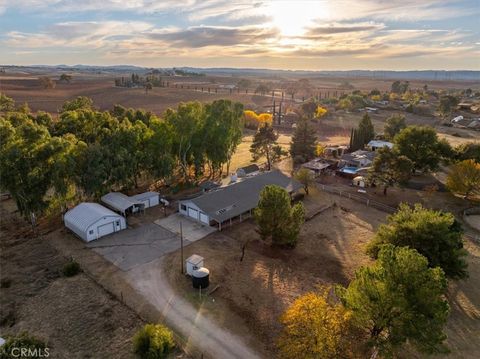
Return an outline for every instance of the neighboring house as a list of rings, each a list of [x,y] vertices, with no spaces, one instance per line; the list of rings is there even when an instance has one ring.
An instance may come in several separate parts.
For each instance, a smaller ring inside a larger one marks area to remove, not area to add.
[[[111,192],[101,197],[101,202],[103,203],[111,209],[118,212],[124,216],[128,215],[126,214],[136,213],[141,210],[145,210],[145,204],[141,201],[137,200],[122,193],[118,192]]]
[[[179,201],[179,213],[195,220],[205,225],[217,225],[220,231],[222,227],[222,223],[238,219],[240,221],[251,215],[251,211],[257,206],[261,192],[266,185],[277,185],[285,189],[292,194],[304,187],[299,182],[285,175],[278,171],[265,172],[221,188],[215,191],[208,192],[198,197]]]
[[[259,172],[260,170],[259,166],[256,164],[252,164],[247,166],[239,168],[236,171],[237,176],[240,178],[247,177],[245,176],[253,175]]]
[[[310,161],[306,163],[302,164],[302,167],[310,170],[317,176],[324,172],[327,168],[331,166],[331,164],[320,158],[316,158],[316,159]]]
[[[336,157],[334,158],[340,157],[347,151],[348,147],[346,146],[330,146],[325,148],[323,155],[327,157]]]
[[[368,166],[372,163],[376,153],[372,151],[359,150],[348,154],[344,154],[341,159],[345,166],[351,167],[355,167],[359,168]]]
[[[390,142],[386,141],[378,140],[372,140],[367,144],[367,148],[371,150],[371,151],[375,151],[380,148],[387,147],[391,149],[393,148],[394,144]]]
[[[94,240],[107,235],[113,233],[126,229],[126,221],[124,217],[96,203],[81,203],[64,214],[64,222],[65,226],[86,242]]]

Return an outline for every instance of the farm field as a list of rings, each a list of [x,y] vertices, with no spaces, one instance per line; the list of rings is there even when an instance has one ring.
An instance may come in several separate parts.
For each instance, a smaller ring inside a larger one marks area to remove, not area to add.
[[[296,297],[309,291],[314,291],[317,285],[332,284],[348,284],[357,268],[370,262],[370,258],[365,253],[365,246],[372,237],[377,226],[385,221],[386,214],[353,201],[320,192],[315,191],[304,199],[308,214],[329,207],[305,224],[301,232],[298,246],[292,250],[273,249],[262,242],[255,230],[255,224],[250,220],[213,234],[185,248],[185,258],[194,253],[205,257],[205,265],[211,272],[210,290],[219,286],[210,296],[199,299],[198,294],[191,286],[191,281],[177,271],[167,271],[170,283],[184,296],[227,328],[235,332],[237,326],[246,324],[264,345],[266,350],[274,352],[276,338],[281,328],[278,318]],[[447,327],[448,343],[452,351],[448,358],[476,358],[480,353],[476,340],[480,332],[480,291],[476,285],[480,277],[480,245],[466,240],[470,275],[468,279],[451,283],[448,295],[451,307],[451,314]],[[165,269],[177,266],[180,260],[180,253],[176,252],[167,256],[164,265]],[[240,263],[241,247],[248,240],[244,259]]]

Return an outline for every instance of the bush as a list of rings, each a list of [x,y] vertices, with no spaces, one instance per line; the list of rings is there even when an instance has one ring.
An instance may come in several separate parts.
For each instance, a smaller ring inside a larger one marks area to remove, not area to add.
[[[70,277],[74,276],[80,272],[81,270],[79,263],[77,262],[73,259],[72,259],[67,263],[65,264],[62,270],[63,275],[66,277]]]
[[[133,339],[134,351],[141,359],[155,359],[166,358],[167,356],[175,346],[172,332],[164,326],[159,324],[147,324],[139,331],[135,335]]]
[[[49,349],[43,341],[34,337],[30,335],[26,332],[24,332],[19,335],[15,336],[10,336],[6,338],[6,341],[2,348],[0,352],[0,359],[8,359],[18,357],[20,356],[19,349],[26,349],[30,357],[49,357]]]

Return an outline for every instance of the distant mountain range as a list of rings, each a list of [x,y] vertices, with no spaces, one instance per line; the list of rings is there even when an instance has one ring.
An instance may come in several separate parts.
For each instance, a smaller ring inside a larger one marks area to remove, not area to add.
[[[480,81],[480,71],[468,70],[455,70],[451,71],[443,70],[415,70],[407,71],[359,70],[337,71],[318,71],[296,70],[280,70],[249,68],[207,68],[185,67],[175,67],[184,71],[214,75],[247,76],[286,77],[290,76],[303,77],[335,77],[358,78],[385,79],[438,80],[463,80]],[[130,65],[95,66],[78,64],[79,65],[57,65],[53,66],[49,65],[13,66],[9,65],[0,67],[5,69],[25,71],[38,69],[43,70],[77,71],[107,73],[109,72],[116,73],[134,72],[143,73],[149,72],[153,70],[157,70],[161,72],[169,72],[173,68],[161,68],[143,67]]]

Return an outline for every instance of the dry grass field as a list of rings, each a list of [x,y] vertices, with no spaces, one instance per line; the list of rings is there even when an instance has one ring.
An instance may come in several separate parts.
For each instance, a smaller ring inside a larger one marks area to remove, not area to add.
[[[70,278],[62,277],[61,270],[68,259],[63,256],[43,238],[34,238],[28,225],[20,218],[12,200],[1,201],[1,235],[0,239],[2,288],[0,290],[0,329],[3,336],[16,334],[27,331],[47,342],[52,358],[134,358],[131,339],[137,330],[144,324],[137,314],[119,302],[87,276],[82,273]]]
[[[302,229],[298,246],[292,250],[272,248],[262,242],[256,232],[254,222],[249,220],[213,234],[185,248],[185,258],[194,253],[205,257],[205,265],[211,272],[210,290],[219,286],[212,294],[201,299],[191,285],[191,281],[177,271],[167,271],[170,282],[181,294],[188,298],[204,312],[208,313],[228,329],[235,331],[240,322],[247,325],[263,344],[263,349],[275,352],[275,341],[281,327],[278,321],[280,315],[298,296],[315,289],[317,285],[340,283],[346,285],[352,278],[357,268],[370,262],[370,258],[365,253],[365,246],[372,237],[378,225],[385,221],[386,214],[353,201],[314,191],[304,200],[308,213],[314,213],[325,207],[329,207],[306,223]],[[468,279],[450,283],[448,296],[452,310],[447,327],[448,343],[452,351],[448,358],[478,358],[480,351],[478,340],[480,333],[480,290],[477,284],[480,280],[480,245],[466,241],[470,275]],[[169,254],[165,262],[165,268],[176,268],[180,260],[180,252]],[[244,261],[240,262],[241,247],[248,240]],[[416,356],[410,353],[407,357]]]

